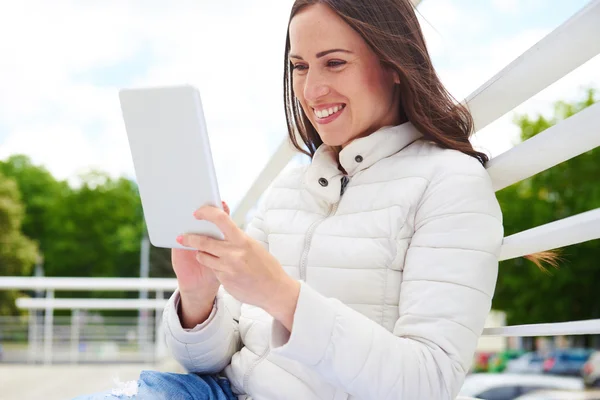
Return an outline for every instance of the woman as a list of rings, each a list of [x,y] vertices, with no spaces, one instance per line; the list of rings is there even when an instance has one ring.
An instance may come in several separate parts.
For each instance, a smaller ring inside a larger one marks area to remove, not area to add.
[[[207,206],[197,211],[196,218],[214,222],[226,236],[222,242],[195,235],[179,236],[178,241],[199,251],[173,250],[172,259],[179,286],[163,313],[166,341],[173,355],[191,374],[142,373],[139,398],[264,399],[454,399],[458,394],[492,303],[503,231],[501,211],[484,165],[488,157],[474,150],[469,141],[473,123],[467,110],[453,101],[436,76],[410,0],[296,0],[291,13],[285,53],[284,99],[290,140],[313,159],[310,165],[283,174],[276,180],[258,215],[244,234],[223,211]],[[305,149],[295,139],[298,132]]]

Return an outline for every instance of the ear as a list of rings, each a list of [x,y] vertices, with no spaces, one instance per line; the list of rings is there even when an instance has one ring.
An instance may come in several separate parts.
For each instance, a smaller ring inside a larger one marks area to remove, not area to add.
[[[394,84],[400,84],[400,78],[399,74],[395,69],[395,68],[389,66],[387,67],[387,71],[390,75],[390,78],[392,78]]]
[[[390,64],[386,63],[382,63],[383,68],[385,73],[389,75],[387,76],[392,79],[394,84],[396,85],[400,84],[400,77],[398,72],[394,66]]]

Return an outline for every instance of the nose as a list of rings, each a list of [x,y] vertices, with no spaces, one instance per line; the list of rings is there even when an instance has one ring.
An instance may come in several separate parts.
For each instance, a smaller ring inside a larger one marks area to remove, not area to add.
[[[307,101],[311,102],[315,102],[320,98],[330,93],[330,87],[326,81],[324,76],[315,70],[308,71],[308,73],[304,82],[304,97]]]

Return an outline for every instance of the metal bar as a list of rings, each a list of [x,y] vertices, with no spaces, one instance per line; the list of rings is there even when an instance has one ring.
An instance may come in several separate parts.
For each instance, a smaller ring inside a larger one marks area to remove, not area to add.
[[[46,299],[24,298],[18,298],[16,302],[17,307],[25,309],[65,309],[70,310],[75,309],[86,310],[90,309],[103,310],[127,310],[148,309],[163,309],[167,302],[165,299],[148,299],[144,300],[136,299],[98,299],[80,298],[56,299],[50,298]]]
[[[575,321],[557,323],[548,323],[510,326],[505,327],[485,328],[483,332],[483,336],[517,336],[521,337],[542,336],[577,335],[600,334],[600,319]]]
[[[38,310],[29,310],[28,313],[29,324],[28,329],[28,364],[35,364],[37,360],[37,316]]]
[[[71,329],[70,333],[71,349],[71,363],[76,364],[79,358],[79,344],[80,334],[79,330],[80,318],[80,311],[77,309],[73,309],[71,315]]]
[[[508,236],[504,239],[499,260],[505,260],[520,257],[542,251],[554,249],[600,238],[600,208],[595,210],[590,211],[556,221]]]
[[[90,278],[68,277],[0,277],[0,289],[19,289],[24,290],[28,289],[77,290],[86,291],[93,290],[120,291],[130,290],[132,291],[144,289],[174,291],[177,287],[177,280],[174,278],[149,278],[145,279],[135,278]]]
[[[154,362],[156,363],[160,361],[164,357],[165,349],[165,343],[163,335],[162,324],[162,314],[159,310],[155,310],[155,345]],[[160,300],[164,300],[164,291],[156,291],[156,299]]]
[[[537,174],[556,165],[600,146],[600,103],[597,103],[564,120],[489,161],[487,165],[487,171],[492,179],[494,189],[497,191]]]
[[[140,278],[147,279],[149,275],[150,242],[148,237],[144,234],[141,244],[140,261]],[[149,314],[148,309],[142,308],[138,308],[138,337],[141,338],[146,338],[148,334],[148,322]],[[140,290],[139,294],[139,298],[143,300],[148,299],[148,290],[146,288]],[[147,340],[144,339],[143,348],[147,348],[148,344]]]
[[[54,290],[47,290],[45,299],[30,299],[33,300],[46,300],[43,308],[45,308],[44,333],[44,364],[51,364],[52,362],[53,329],[53,311]]]

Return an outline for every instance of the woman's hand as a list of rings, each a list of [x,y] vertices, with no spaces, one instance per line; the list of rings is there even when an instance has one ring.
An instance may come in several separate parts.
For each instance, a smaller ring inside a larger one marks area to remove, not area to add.
[[[237,227],[228,214],[215,207],[206,206],[199,209],[194,214],[197,219],[209,221],[213,223],[220,229],[224,236],[224,240],[218,240],[205,236],[192,234],[184,235],[178,239],[182,245],[198,249],[198,261],[213,271],[216,277],[228,292],[239,301],[262,308],[283,324],[291,331],[293,316],[300,290],[300,284],[289,276],[283,269],[277,259],[268,252],[260,243],[250,237]]]
[[[209,315],[212,309],[214,300],[217,294],[220,284],[213,270],[205,266],[199,261],[198,252],[194,250],[180,249],[174,248],[171,255],[173,268],[177,278],[181,301],[181,317],[182,323],[186,328],[190,328],[204,321]],[[229,209],[226,203],[222,202],[225,213],[229,214]]]

